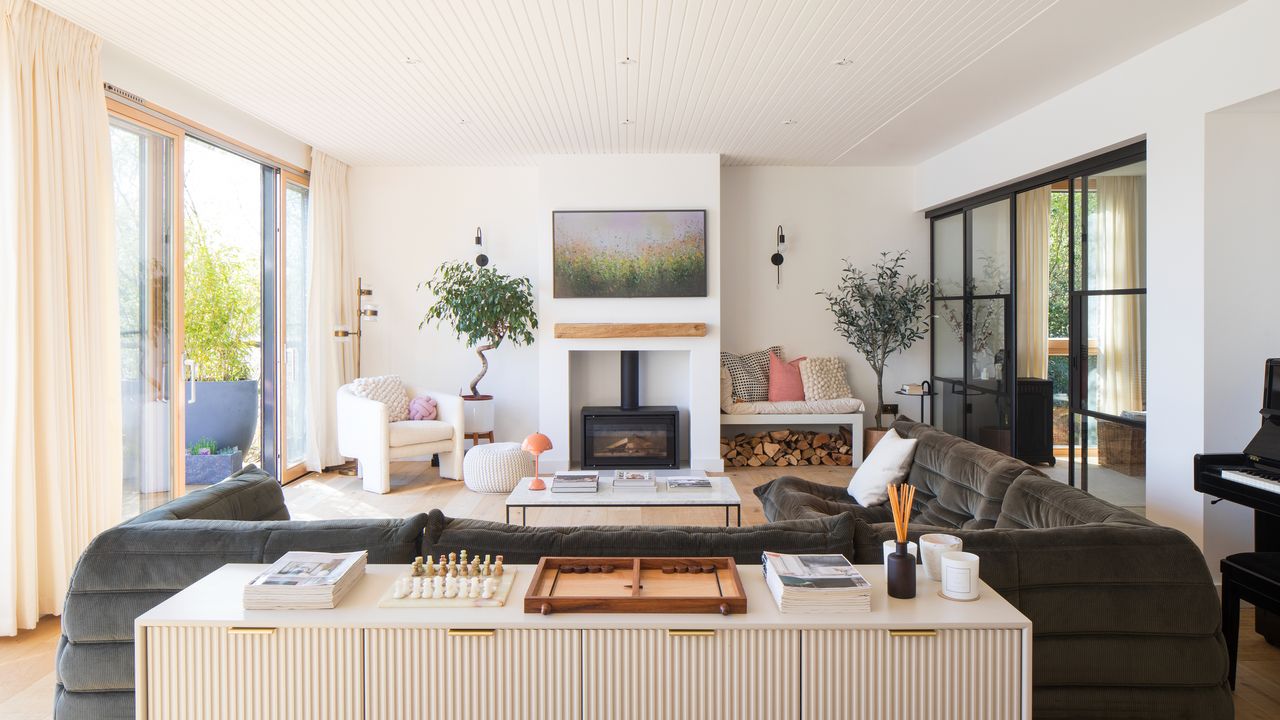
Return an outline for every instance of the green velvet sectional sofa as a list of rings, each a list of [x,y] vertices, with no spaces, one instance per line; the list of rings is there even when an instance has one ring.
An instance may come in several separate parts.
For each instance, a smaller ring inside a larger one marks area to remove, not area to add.
[[[911,534],[942,530],[956,534],[982,558],[981,576],[1034,622],[1033,706],[1036,718],[1187,718],[1227,720],[1233,713],[1217,596],[1201,553],[1186,536],[1051,480],[1025,464],[922,425],[898,423],[899,433],[920,439],[909,481],[919,487]],[[421,553],[440,554],[466,547],[472,554],[504,554],[508,563],[532,563],[545,555],[728,555],[745,564],[758,564],[761,551],[843,553],[858,563],[880,562],[881,544],[892,532],[887,509],[858,507],[844,490],[783,476],[756,489],[771,523],[750,527],[527,527],[447,517],[437,510],[407,518],[308,522],[290,520],[278,483],[252,467],[216,485],[162,506],[100,535],[83,554],[71,581],[57,656],[56,718],[133,718],[133,621],[137,616],[226,562],[270,562],[288,550],[369,551],[371,563],[406,563]]]

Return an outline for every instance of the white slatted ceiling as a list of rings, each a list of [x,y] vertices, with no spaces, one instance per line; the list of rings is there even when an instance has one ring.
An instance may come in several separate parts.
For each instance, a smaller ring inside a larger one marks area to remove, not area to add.
[[[827,164],[1057,0],[654,0],[505,2],[501,0],[373,0],[361,3],[297,0],[197,2],[47,0],[43,4],[102,35],[105,39],[304,140],[355,164],[502,164],[526,162],[541,153],[721,152],[729,164]],[[843,56],[855,61],[846,68],[832,63]]]
[[[183,0],[40,0],[41,4],[83,25],[113,43],[298,138],[356,165],[496,165],[529,163],[537,154],[715,152],[728,164],[840,164],[863,141],[1052,6],[1057,0],[599,0]]]

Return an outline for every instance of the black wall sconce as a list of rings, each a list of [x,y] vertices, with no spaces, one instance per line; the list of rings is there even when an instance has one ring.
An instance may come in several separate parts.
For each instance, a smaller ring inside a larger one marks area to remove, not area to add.
[[[480,267],[485,267],[489,264],[490,260],[487,254],[482,235],[481,228],[477,226],[474,242],[477,254],[475,258],[475,264]]]
[[[776,232],[776,247],[775,252],[771,255],[770,262],[775,266],[777,274],[777,287],[780,287],[781,272],[781,267],[784,261],[784,254],[786,250],[786,237],[783,230],[783,226],[779,225]]]

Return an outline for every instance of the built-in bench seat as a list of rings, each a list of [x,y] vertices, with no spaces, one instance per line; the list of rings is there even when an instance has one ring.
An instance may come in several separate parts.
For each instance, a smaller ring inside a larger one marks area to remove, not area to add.
[[[728,373],[722,367],[721,374],[721,426],[762,425],[792,428],[804,426],[845,426],[851,429],[851,453],[855,467],[861,463],[863,445],[862,439],[864,402],[856,398],[771,402],[735,402]]]

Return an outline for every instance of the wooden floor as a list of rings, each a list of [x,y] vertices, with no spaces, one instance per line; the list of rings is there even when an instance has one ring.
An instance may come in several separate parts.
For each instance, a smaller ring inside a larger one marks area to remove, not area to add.
[[[448,516],[501,521],[504,515],[504,495],[480,495],[466,490],[459,481],[443,480],[427,463],[399,463],[394,466],[392,492],[382,496],[361,491],[359,478],[331,474],[306,476],[284,488],[288,504],[294,519],[403,516],[439,507]],[[45,617],[36,629],[22,632],[16,637],[0,639],[0,718],[7,720],[42,720],[51,718],[54,682],[53,659],[59,633],[58,618]],[[1280,717],[1280,651],[1249,630],[1253,623],[1253,610],[1246,606],[1242,611],[1242,632],[1236,698],[1237,718],[1251,720],[1273,720]],[[723,524],[723,509],[645,508],[610,508],[592,509],[548,508],[529,510],[530,525],[636,524]],[[775,468],[744,468],[728,473],[743,501],[742,521],[744,525],[764,523],[762,508],[750,490],[784,472]],[[833,485],[846,485],[851,469],[838,467],[786,468],[786,473]]]

